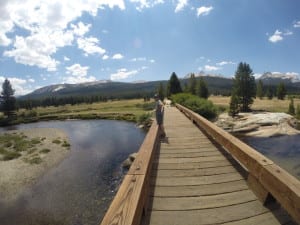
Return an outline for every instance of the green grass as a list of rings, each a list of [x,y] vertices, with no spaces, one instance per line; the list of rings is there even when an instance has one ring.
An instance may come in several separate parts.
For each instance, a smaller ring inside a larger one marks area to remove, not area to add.
[[[70,146],[70,142],[69,144],[65,139],[62,145],[62,147],[70,148],[71,144]]]
[[[45,154],[46,154],[50,152],[52,150],[48,149],[43,149],[38,152]]]
[[[61,144],[61,140],[57,139],[56,139],[52,141],[52,143],[57,144]]]
[[[29,159],[27,158],[24,159],[24,161],[30,164],[39,164],[43,161],[42,160],[39,156],[34,156],[34,157]]]
[[[121,120],[132,121],[136,122],[138,120],[139,116],[151,110],[153,110],[154,106],[153,102],[147,102],[145,103],[143,99],[136,99],[132,100],[125,100],[115,101],[101,102],[90,104],[69,105],[54,107],[55,106],[45,107],[39,107],[34,110],[35,114],[33,115],[38,115],[38,117],[31,118],[25,117],[28,115],[32,115],[32,111],[28,112],[22,108],[18,114],[19,118],[19,122],[32,122],[37,120],[54,120],[77,119],[104,119]]]
[[[27,137],[24,134],[20,133],[21,134],[15,133],[6,133],[0,135],[0,159],[5,160],[10,160],[18,158],[22,156],[22,152],[24,152],[28,155],[35,153],[37,151],[37,147],[36,149],[35,146],[41,144],[42,140],[39,138],[35,138],[31,139]]]

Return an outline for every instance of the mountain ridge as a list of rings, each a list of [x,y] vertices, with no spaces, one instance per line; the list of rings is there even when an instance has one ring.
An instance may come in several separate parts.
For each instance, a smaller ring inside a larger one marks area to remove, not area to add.
[[[168,80],[150,81],[124,82],[117,82],[109,80],[100,80],[98,81],[81,83],[77,84],[56,84],[43,87],[36,90],[26,95],[20,97],[21,99],[32,98],[32,99],[50,97],[63,97],[85,95],[99,95],[114,98],[130,98],[136,96],[141,97],[145,95],[152,95],[157,89],[161,82],[166,87]],[[279,82],[284,82],[288,90],[295,92],[300,92],[300,79],[298,74],[293,73],[288,73],[284,74],[280,73],[273,73],[267,72],[256,78],[256,81],[262,80],[265,86],[273,86],[278,85]],[[196,79],[203,78],[207,84],[210,93],[217,94],[222,94],[226,95],[230,94],[233,83],[232,77],[226,77],[221,75],[207,74],[201,72],[196,74],[195,75]],[[189,79],[192,73],[190,73],[180,79],[182,87],[188,85]]]

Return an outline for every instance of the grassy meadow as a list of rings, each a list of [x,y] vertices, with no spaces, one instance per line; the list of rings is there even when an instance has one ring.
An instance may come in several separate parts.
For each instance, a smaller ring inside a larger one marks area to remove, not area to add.
[[[145,122],[145,120],[149,119],[151,112],[154,108],[154,101],[144,102],[144,99],[135,99],[131,100],[122,100],[114,101],[100,102],[89,104],[84,104],[68,105],[60,106],[38,107],[31,110],[20,109],[17,113],[17,118],[10,122],[10,124],[26,123],[49,120],[81,119],[102,119],[123,120],[135,122]]]
[[[290,103],[290,100],[286,98],[285,100],[279,100],[276,98],[274,98],[270,100],[266,98],[261,99],[257,98],[253,100],[255,101],[251,107],[252,110],[259,111],[278,112],[288,112],[288,108]],[[219,106],[228,110],[229,107],[230,97],[220,96],[210,96],[209,98],[215,105]],[[298,98],[294,98],[294,105],[296,110],[298,104],[299,106],[300,104],[300,99]]]

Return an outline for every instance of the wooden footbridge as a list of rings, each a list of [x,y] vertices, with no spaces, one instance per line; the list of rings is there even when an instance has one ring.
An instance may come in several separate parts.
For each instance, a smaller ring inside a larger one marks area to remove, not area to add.
[[[270,160],[239,140],[193,112],[177,104],[177,107],[165,108],[165,126],[167,138],[160,142],[158,138],[158,129],[155,123],[151,127],[140,149],[137,157],[123,181],[101,224],[102,225],[198,225],[206,224],[260,225],[273,225],[282,224],[289,225],[300,224],[300,181],[289,174]]]

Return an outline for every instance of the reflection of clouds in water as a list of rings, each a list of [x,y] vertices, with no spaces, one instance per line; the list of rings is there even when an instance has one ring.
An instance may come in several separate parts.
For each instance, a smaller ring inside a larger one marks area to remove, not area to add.
[[[14,207],[21,210],[18,212],[12,208],[10,211],[12,219],[14,217],[23,222],[13,224],[19,225],[27,225],[25,217],[33,219],[32,212],[39,212],[42,217],[48,221],[64,219],[65,223],[61,222],[57,223],[41,223],[38,225],[48,224],[59,225],[66,224],[98,224],[113,195],[114,183],[118,182],[114,176],[114,172],[118,169],[122,161],[131,153],[137,151],[145,136],[144,132],[137,128],[131,123],[119,121],[96,120],[92,121],[72,121],[42,122],[34,124],[20,125],[19,128],[40,127],[50,127],[63,129],[69,134],[71,145],[71,154],[61,164],[46,173],[32,188],[27,190],[19,201]],[[8,219],[7,225],[12,223]],[[2,214],[0,207],[0,219]]]

